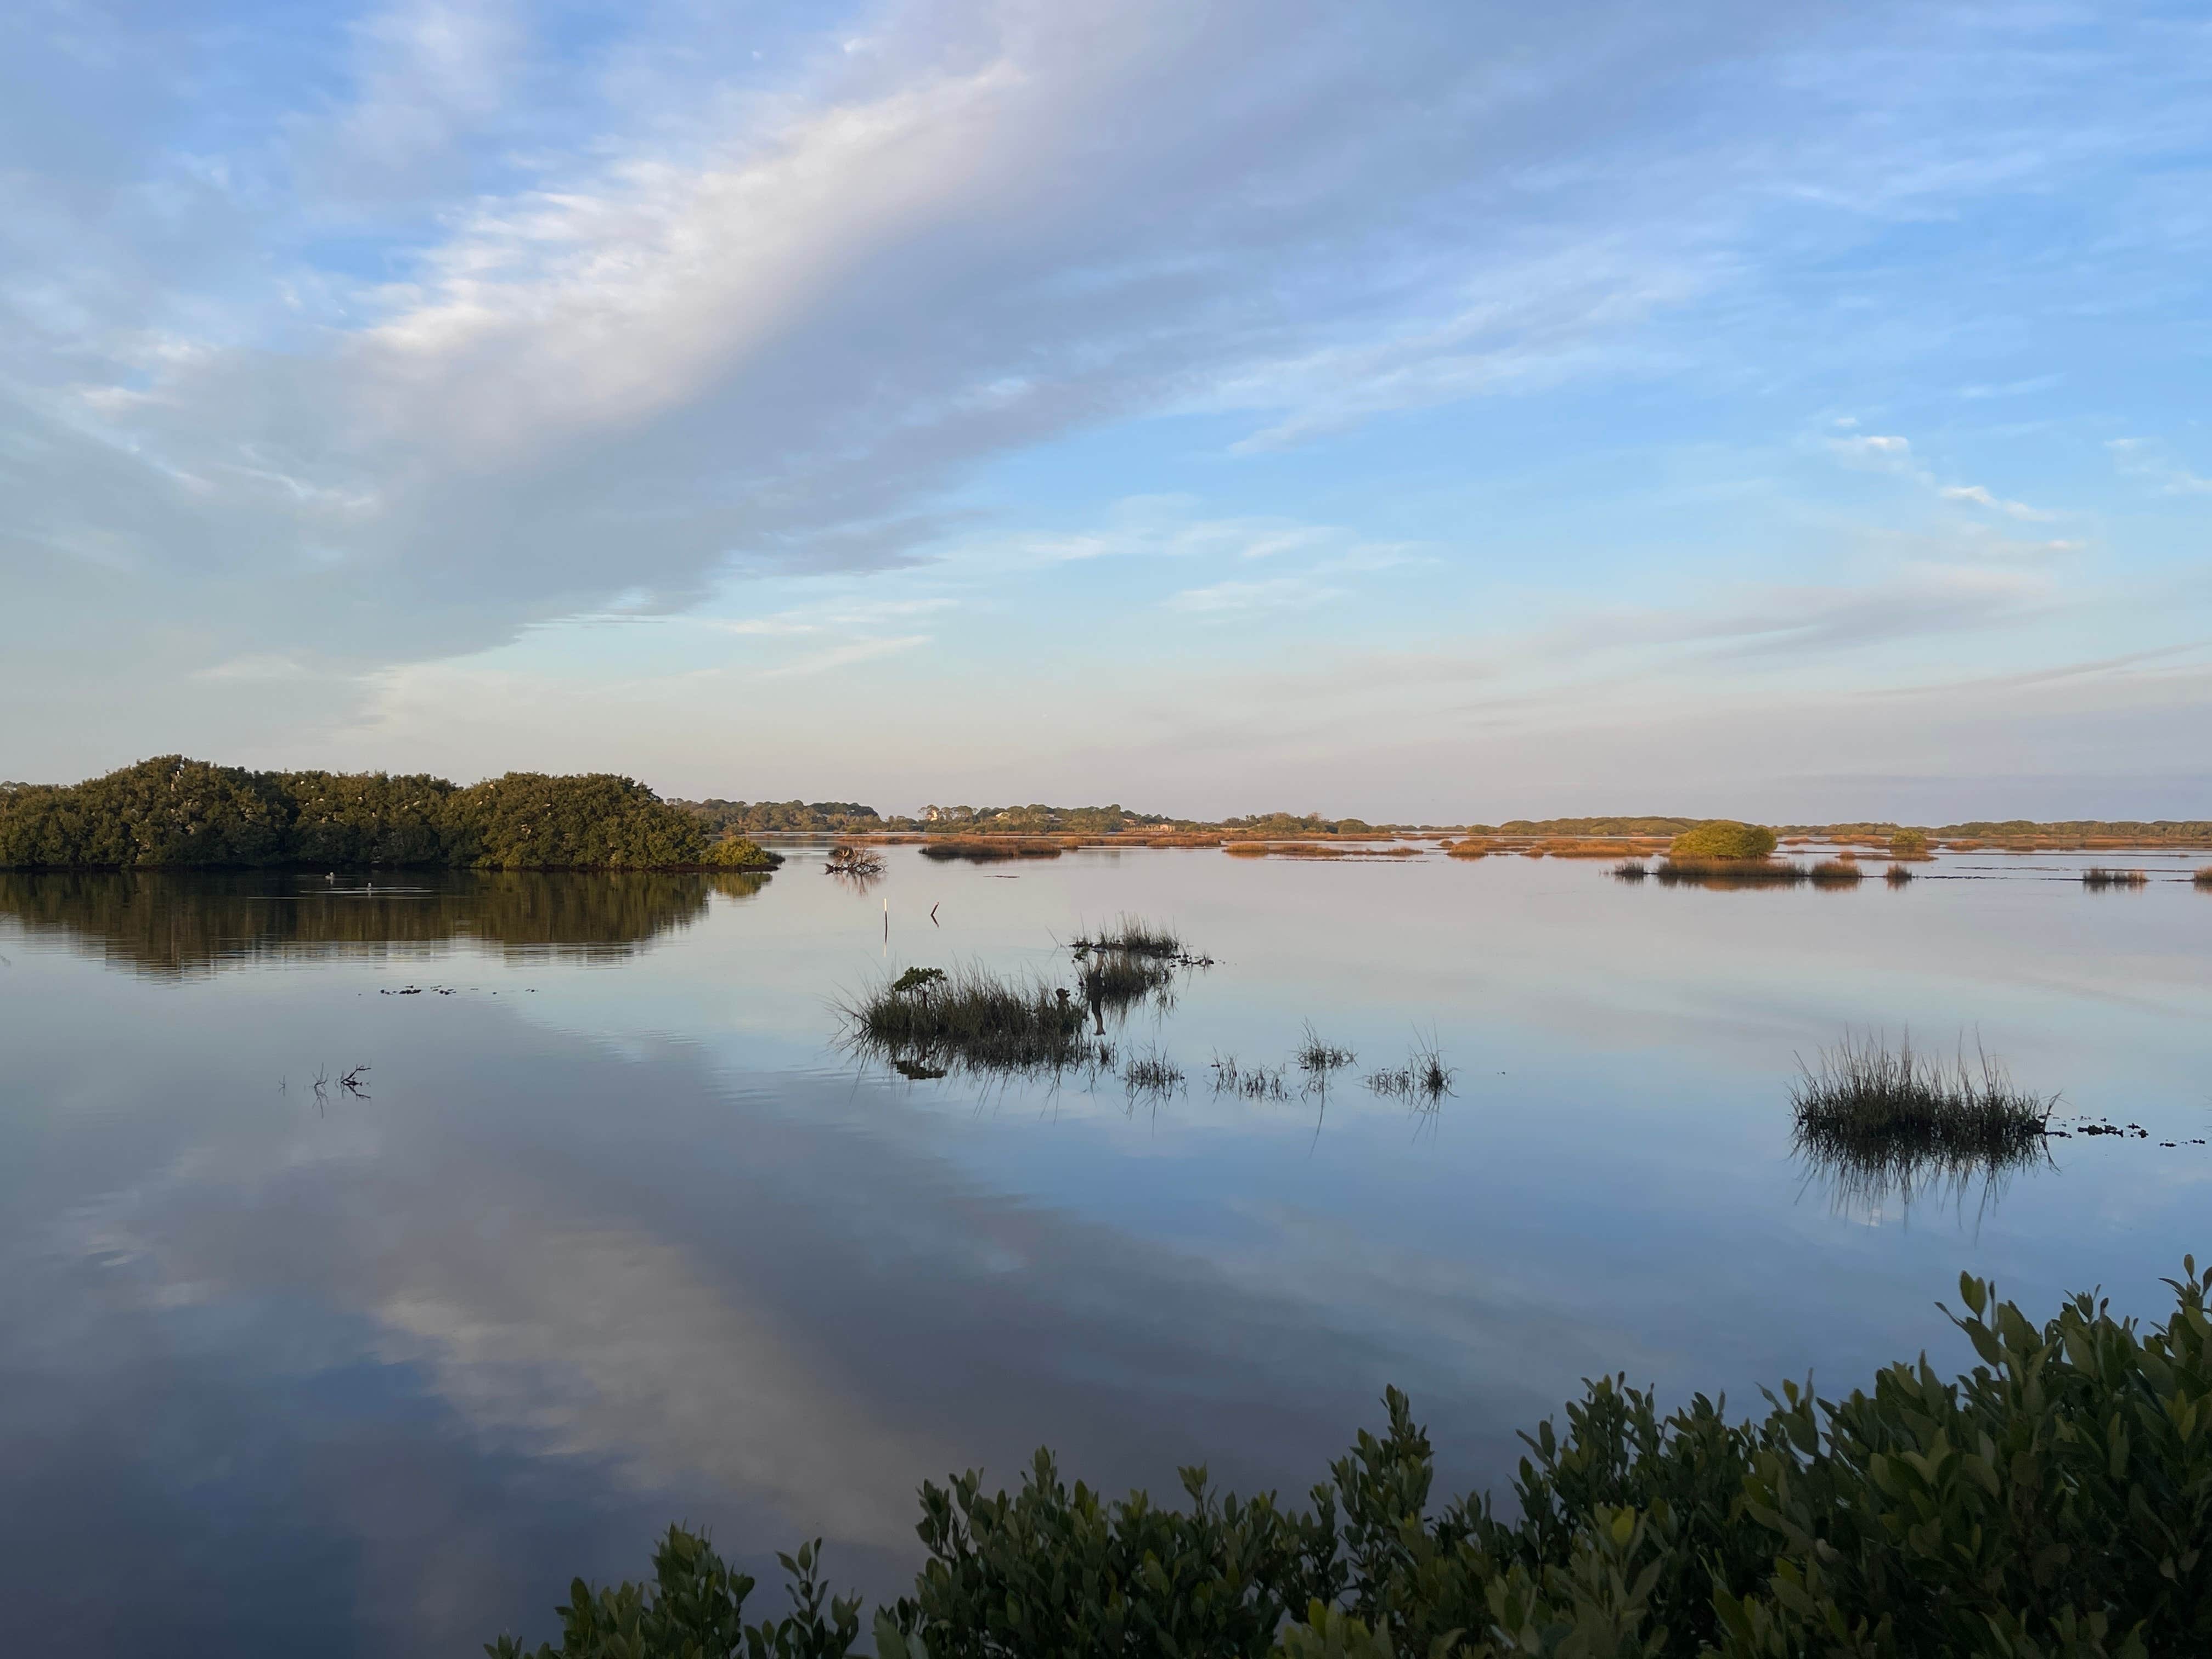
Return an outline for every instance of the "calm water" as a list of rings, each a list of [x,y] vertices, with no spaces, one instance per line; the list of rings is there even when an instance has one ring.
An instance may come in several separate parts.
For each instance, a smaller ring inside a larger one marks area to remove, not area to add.
[[[543,1638],[570,1576],[635,1573],[657,1527],[688,1516],[748,1561],[820,1534],[840,1577],[879,1591],[911,1570],[915,1486],[969,1465],[1010,1481],[1042,1441],[1094,1483],[1160,1485],[1201,1459],[1222,1485],[1304,1491],[1395,1381],[1413,1391],[1454,1485],[1500,1480],[1527,1427],[1596,1372],[1735,1396],[1808,1370],[1831,1389],[1919,1349],[1963,1362],[1934,1304],[1971,1268],[2035,1305],[2100,1282],[2122,1307],[2154,1310],[2183,1251],[2211,1251],[2212,1148],[2157,1144],[2212,1134],[2212,898],[2169,879],[2141,892],[2085,893],[2069,860],[1957,856],[1903,890],[1670,891],[1555,860],[1281,863],[1189,852],[1085,853],[1011,870],[936,866],[893,848],[885,880],[857,891],[798,856],[775,878],[132,878],[0,877],[0,1595],[32,1650],[77,1653],[464,1655],[503,1627]],[[1125,909],[1171,922],[1217,963],[1120,1035],[1190,1073],[1183,1093],[1133,1101],[1118,1079],[908,1082],[841,1055],[831,1000],[892,969],[964,960],[1066,977],[1064,939]],[[1796,1060],[1854,1027],[1905,1027],[1943,1046],[1975,1033],[2022,1081],[2151,1136],[2071,1140],[2000,1188],[1868,1201],[1792,1159],[1786,1098]],[[1370,1067],[1431,1033],[1459,1072],[1456,1095],[1423,1115],[1342,1082],[1318,1100],[1224,1099],[1206,1085],[1212,1054],[1279,1063],[1308,1020]]]

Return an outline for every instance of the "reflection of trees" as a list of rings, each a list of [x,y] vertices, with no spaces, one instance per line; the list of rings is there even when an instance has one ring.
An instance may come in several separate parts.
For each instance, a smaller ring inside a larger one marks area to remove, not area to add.
[[[336,883],[295,875],[213,872],[34,873],[0,872],[0,911],[33,934],[60,935],[77,949],[155,975],[185,975],[270,957],[301,954],[366,954],[471,939],[516,956],[541,951],[560,956],[629,953],[665,932],[689,926],[704,913],[712,893],[742,900],[756,895],[769,878],[751,873],[681,874],[646,872],[565,873],[466,872],[396,874],[384,883],[343,876]]]

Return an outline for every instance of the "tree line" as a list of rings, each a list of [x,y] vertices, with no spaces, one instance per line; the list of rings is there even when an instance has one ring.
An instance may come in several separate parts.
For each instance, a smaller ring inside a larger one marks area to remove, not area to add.
[[[764,867],[771,858],[749,842],[711,841],[708,824],[633,779],[604,773],[559,776],[515,771],[465,787],[428,775],[249,770],[167,755],[71,786],[10,786],[0,793],[0,868],[40,869],[412,866],[420,867],[644,869],[705,864],[727,867]]]

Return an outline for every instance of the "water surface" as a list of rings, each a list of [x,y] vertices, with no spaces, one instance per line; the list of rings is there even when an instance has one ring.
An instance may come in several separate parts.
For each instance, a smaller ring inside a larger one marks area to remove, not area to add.
[[[540,1638],[570,1576],[635,1573],[653,1529],[684,1516],[759,1571],[777,1547],[823,1535],[835,1576],[881,1592],[913,1569],[915,1486],[971,1465],[1011,1482],[1039,1442],[1095,1484],[1162,1486],[1198,1460],[1224,1486],[1304,1492],[1394,1381],[1412,1391],[1452,1485],[1500,1483],[1526,1428],[1599,1372],[1755,1403],[1757,1386],[1807,1374],[1832,1390],[1917,1350],[1966,1363],[1935,1306],[1969,1269],[2038,1307],[2091,1284],[2142,1310],[2205,1231],[2212,905],[2169,860],[2145,891],[2086,893],[2075,860],[1957,855],[1902,890],[1667,890],[1559,860],[1275,862],[1194,851],[1086,852],[1012,867],[936,865],[893,847],[885,878],[861,889],[797,856],[777,876],[0,876],[0,1593],[38,1651],[462,1655],[503,1627]],[[1119,1053],[1157,1049],[1189,1075],[1182,1091],[1133,1097],[1115,1075],[913,1081],[841,1050],[833,1002],[903,967],[970,960],[1073,982],[1064,940],[1127,909],[1172,923],[1214,963],[1113,1034]],[[1792,1157],[1786,1097],[1797,1062],[1852,1027],[1982,1044],[2063,1107],[2148,1133],[2053,1143],[2049,1164],[1968,1191],[1853,1194]],[[1439,1110],[1413,1111],[1357,1083],[1261,1102],[1212,1093],[1207,1060],[1281,1063],[1308,1023],[1372,1068],[1431,1036],[1459,1073]]]

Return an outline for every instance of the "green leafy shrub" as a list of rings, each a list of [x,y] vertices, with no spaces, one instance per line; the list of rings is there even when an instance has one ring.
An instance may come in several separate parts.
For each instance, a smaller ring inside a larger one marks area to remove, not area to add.
[[[769,870],[779,866],[782,861],[781,856],[770,852],[748,836],[731,836],[712,842],[705,849],[702,861],[716,867],[747,870]]]
[[[1889,841],[1889,855],[1893,858],[1917,859],[1928,856],[1928,838],[1923,831],[1911,829],[1899,829],[1893,833]]]
[[[1774,852],[1778,839],[1770,829],[1729,820],[1714,820],[1702,823],[1674,836],[1669,847],[1669,858],[1685,860],[1765,860]]]
[[[1477,1495],[1431,1511],[1432,1450],[1402,1394],[1389,1392],[1383,1433],[1362,1432],[1305,1510],[1214,1495],[1201,1468],[1184,1473],[1188,1510],[1156,1509],[1141,1492],[1109,1504],[1079,1483],[1071,1492],[1042,1452],[1017,1492],[984,1495],[975,1474],[923,1490],[920,1536],[928,1556],[914,1590],[872,1621],[881,1659],[1013,1659],[1014,1656],[1253,1655],[1304,1659],[2181,1659],[2212,1650],[2212,1327],[2205,1307],[2212,1280],[2187,1260],[2170,1318],[2146,1332],[2082,1294],[2040,1326],[1964,1275],[1958,1325],[1981,1363],[1948,1382],[1923,1360],[1894,1365],[1838,1403],[1786,1383],[1763,1419],[1735,1422],[1705,1396],[1662,1416],[1649,1394],[1606,1378],[1528,1440],[1509,1522]],[[702,1539],[673,1529],[656,1555],[656,1584],[572,1591],[561,1646],[540,1658],[848,1654],[860,1626],[854,1603],[823,1599],[810,1551],[792,1559],[793,1618],[736,1634],[748,1580],[729,1573]],[[486,1651],[515,1659],[525,1651],[504,1638]]]
[[[0,868],[245,868],[297,864],[320,866],[395,865],[501,868],[654,868],[701,862],[706,833],[701,820],[627,777],[513,773],[464,789],[430,776],[256,772],[164,756],[70,787],[21,787],[0,794]],[[775,857],[755,848],[760,860],[740,867],[773,868]]]

